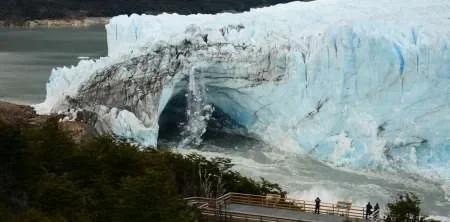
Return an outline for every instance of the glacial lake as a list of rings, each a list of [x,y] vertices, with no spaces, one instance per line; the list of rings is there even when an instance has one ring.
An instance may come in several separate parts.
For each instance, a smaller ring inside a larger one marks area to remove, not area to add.
[[[45,87],[50,75],[52,68],[57,67],[76,65],[79,61],[79,57],[85,57],[96,58],[107,55],[106,32],[104,26],[96,26],[87,28],[34,28],[30,29],[24,28],[0,28],[0,100],[24,104],[33,104],[41,102],[45,99],[46,90]]]

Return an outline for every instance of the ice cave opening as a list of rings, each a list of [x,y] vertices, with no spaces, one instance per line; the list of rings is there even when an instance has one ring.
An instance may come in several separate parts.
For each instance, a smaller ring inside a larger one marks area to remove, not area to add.
[[[187,99],[185,95],[187,91],[181,91],[181,92],[172,97],[167,104],[161,114],[158,121],[159,128],[158,137],[158,144],[160,144],[160,141],[172,141],[179,140],[183,130],[183,126],[187,121]]]
[[[211,144],[217,144],[228,143],[231,141],[238,141],[242,140],[247,141],[252,141],[256,140],[250,137],[249,136],[246,129],[229,115],[220,108],[214,104],[207,104],[213,108],[211,108],[212,112],[208,118],[202,117],[205,127],[204,132],[197,135],[189,131],[189,119],[196,118],[195,116],[189,115],[189,90],[185,89],[180,91],[170,99],[162,111],[158,120],[159,129],[158,134],[158,145],[164,146],[168,143],[177,143],[190,136],[196,136],[201,138],[196,138]]]

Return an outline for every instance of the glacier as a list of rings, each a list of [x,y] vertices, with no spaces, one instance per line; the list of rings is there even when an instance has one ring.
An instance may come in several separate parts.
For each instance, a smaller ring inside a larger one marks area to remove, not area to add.
[[[391,167],[400,167],[409,171],[442,179],[450,179],[450,22],[450,2],[446,0],[423,1],[419,0],[378,1],[364,0],[320,0],[311,2],[295,2],[257,9],[238,14],[226,13],[211,15],[179,15],[175,14],[116,16],[107,24],[108,57],[80,62],[77,66],[53,69],[48,85],[45,102],[34,106],[39,113],[62,113],[80,110],[90,113],[89,120],[99,133],[112,133],[135,141],[145,146],[157,146],[159,127],[158,120],[170,101],[179,94],[188,97],[186,130],[190,133],[180,144],[199,144],[213,112],[220,110],[239,127],[229,130],[260,140],[283,151],[305,154],[332,165],[360,169],[381,169]]]

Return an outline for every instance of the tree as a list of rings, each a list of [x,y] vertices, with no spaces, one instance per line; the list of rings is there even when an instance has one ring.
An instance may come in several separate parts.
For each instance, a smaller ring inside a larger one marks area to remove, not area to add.
[[[199,196],[217,197],[226,192],[240,192],[259,195],[270,193],[285,194],[278,184],[274,184],[262,179],[258,181],[248,178],[233,170],[231,160],[223,158],[208,159],[198,154],[184,155],[160,150],[142,150],[138,147],[110,136],[91,138],[76,144],[70,134],[62,129],[57,118],[51,118],[40,126],[17,125],[13,126],[0,122],[0,221],[28,221],[43,222],[62,221],[73,222],[158,221],[196,221],[199,217],[199,212],[184,201],[182,197]]]
[[[57,18],[67,18],[89,16],[112,16],[122,14],[142,13],[151,14],[159,14],[165,12],[171,13],[175,12],[179,14],[216,13],[227,11],[245,11],[253,8],[289,2],[293,0],[243,0],[239,1],[235,0],[192,0],[188,1],[184,0],[127,0],[56,0],[0,0],[0,20],[10,20],[19,23],[23,20]]]
[[[420,207],[421,201],[417,195],[412,192],[403,192],[398,194],[394,199],[394,202],[387,204],[388,212],[387,217],[388,217],[387,221],[400,222],[419,222],[426,221],[430,222],[435,220],[427,220],[425,216],[421,215],[421,209]]]
[[[191,222],[196,221],[199,215],[197,211],[185,204],[180,197],[175,192],[174,186],[168,182],[166,174],[161,175],[157,173],[152,173],[139,177],[129,177],[122,179],[121,188],[118,192],[118,201],[111,221],[123,222],[124,221],[142,222],[153,221],[163,221],[172,222],[182,221]]]

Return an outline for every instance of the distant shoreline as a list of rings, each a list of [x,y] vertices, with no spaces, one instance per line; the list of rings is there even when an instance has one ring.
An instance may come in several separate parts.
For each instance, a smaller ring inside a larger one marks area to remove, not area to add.
[[[0,20],[0,27],[3,28],[40,28],[44,27],[49,28],[57,28],[70,27],[83,28],[98,25],[103,25],[107,24],[110,18],[108,17],[86,17],[84,18],[75,18],[53,19],[49,19],[27,20],[22,21],[12,20]]]

